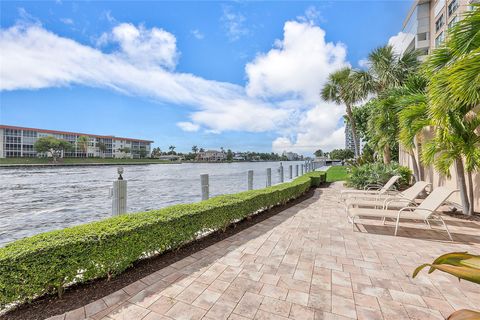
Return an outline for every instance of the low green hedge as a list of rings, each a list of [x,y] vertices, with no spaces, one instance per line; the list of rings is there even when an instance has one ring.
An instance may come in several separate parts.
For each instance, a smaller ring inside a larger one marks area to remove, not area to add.
[[[123,271],[141,258],[160,253],[170,249],[177,248],[197,238],[205,232],[224,229],[233,222],[243,219],[261,210],[285,203],[302,195],[312,187],[320,185],[325,179],[325,172],[310,172],[290,182],[263,189],[243,192],[236,194],[219,196],[197,203],[176,205],[158,210],[118,216],[95,222],[40,234],[13,242],[0,249],[0,307],[5,307],[8,303],[24,302],[48,293],[62,293],[64,288],[71,284],[104,277],[111,277]]]

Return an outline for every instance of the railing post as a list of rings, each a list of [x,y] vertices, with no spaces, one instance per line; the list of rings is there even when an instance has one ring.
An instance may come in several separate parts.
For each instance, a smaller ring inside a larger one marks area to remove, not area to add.
[[[298,177],[299,173],[299,166],[297,163],[295,166],[295,177]]]
[[[209,199],[209,175],[207,174],[201,174],[200,176],[201,184],[201,188],[202,200],[205,200]]]
[[[304,165],[302,164],[300,166],[301,170],[301,174],[303,177],[304,173]]]
[[[122,173],[123,175],[123,167],[118,167],[117,171],[119,175],[118,179],[113,182],[112,197],[112,215],[114,216],[123,214],[127,212],[127,180],[123,180]]]
[[[248,170],[248,190],[253,190],[253,172],[254,174],[253,170]]]
[[[271,185],[271,168],[267,168],[266,171],[266,187],[270,187]]]
[[[289,165],[289,179],[291,180],[293,177],[293,169],[292,165]]]
[[[283,183],[284,181],[284,173],[283,166],[280,162],[279,173],[280,183]]]

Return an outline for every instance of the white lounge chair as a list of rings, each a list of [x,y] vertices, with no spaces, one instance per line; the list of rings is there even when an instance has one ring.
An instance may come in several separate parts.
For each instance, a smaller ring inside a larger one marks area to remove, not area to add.
[[[431,229],[431,226],[428,220],[438,220],[442,223],[451,241],[453,241],[452,237],[442,217],[435,212],[453,193],[459,191],[457,190],[445,187],[438,187],[432,191],[426,199],[417,207],[410,206],[404,207],[398,210],[377,209],[359,208],[349,208],[347,212],[349,218],[353,226],[353,230],[355,230],[355,218],[361,217],[370,217],[389,218],[396,219],[395,233],[393,234],[396,236],[398,230],[400,219],[421,220],[425,221]]]
[[[427,182],[421,181],[417,181],[414,185],[407,189],[395,195],[373,195],[369,194],[365,195],[352,196],[351,198],[346,199],[345,204],[346,210],[351,207],[359,207],[376,208],[389,209],[402,208],[408,206],[416,206],[415,200],[419,195],[422,192],[431,184]]]
[[[387,182],[384,186],[378,185],[367,185],[364,190],[342,190],[341,193],[341,198],[344,199],[351,196],[355,196],[367,194],[376,195],[387,194],[388,191],[394,187],[394,185],[401,176],[395,175],[397,176],[392,176]]]

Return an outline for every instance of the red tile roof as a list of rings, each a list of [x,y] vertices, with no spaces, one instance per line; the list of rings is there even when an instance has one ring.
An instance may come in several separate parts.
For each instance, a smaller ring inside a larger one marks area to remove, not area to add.
[[[60,131],[43,129],[33,128],[23,127],[4,125],[0,125],[0,129],[4,129],[25,130],[36,131],[44,133],[57,134],[78,135],[83,135],[98,138],[106,138],[122,140],[135,141],[151,143],[155,141],[138,139],[120,137],[104,135],[100,135],[81,133],[76,132]]]

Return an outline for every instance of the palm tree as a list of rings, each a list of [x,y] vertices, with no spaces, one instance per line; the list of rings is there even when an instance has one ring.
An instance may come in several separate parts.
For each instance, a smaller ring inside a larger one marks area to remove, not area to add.
[[[86,136],[82,135],[77,138],[77,144],[84,155],[85,158],[87,153],[88,148],[89,138]]]
[[[102,155],[102,158],[106,157],[105,156],[105,152],[107,148],[105,144],[106,143],[101,142],[97,142],[97,146]]]
[[[347,117],[351,127],[355,150],[355,157],[359,157],[359,145],[358,145],[356,125],[353,115],[352,109],[355,103],[363,99],[366,95],[361,95],[358,90],[354,90],[355,88],[351,86],[353,70],[347,67],[336,71],[330,74],[327,82],[321,90],[321,97],[326,101],[332,101],[338,104],[343,104],[345,105]]]
[[[198,150],[198,148],[195,144],[192,148],[192,152],[195,154],[197,154]]]
[[[368,57],[368,70],[356,70],[351,74],[350,79],[352,83],[349,87],[355,87],[356,95],[364,97],[371,94],[382,100],[388,99],[379,104],[387,106],[386,102],[394,102],[388,97],[392,89],[400,87],[406,81],[409,76],[417,70],[419,64],[417,59],[418,53],[414,51],[407,52],[400,56],[395,53],[392,46],[386,45],[373,50]],[[383,153],[384,162],[390,164],[392,147],[396,142],[389,141],[383,137],[381,131],[376,139],[379,144],[376,149],[380,149]],[[376,109],[376,112],[386,112],[382,115],[377,115],[377,123],[382,118],[386,119],[391,118],[392,109],[388,108],[384,109],[380,107]],[[374,127],[378,125],[373,124],[370,126]]]
[[[434,50],[425,62],[424,70],[425,74],[430,80],[427,88],[429,105],[429,113],[435,126],[435,138],[426,144],[422,155],[425,161],[433,164],[439,172],[449,175],[449,168],[454,164],[464,213],[473,214],[474,210],[473,185],[472,172],[480,170],[480,138],[477,131],[480,124],[480,114],[473,109],[480,105],[480,31],[480,4],[475,4],[473,10],[465,14],[464,18],[451,29],[447,39],[443,46]],[[465,168],[469,187],[467,191],[465,177]]]
[[[170,154],[174,154],[174,151],[176,147],[173,145],[171,145],[169,146]]]
[[[415,154],[415,149],[420,148],[418,143],[421,139],[421,133],[425,127],[432,125],[428,113],[428,103],[426,93],[427,80],[423,77],[417,74],[412,74],[407,80],[403,86],[395,91],[394,94],[401,109],[398,114],[399,131],[398,140],[406,152],[410,155],[413,167],[414,174],[416,181],[423,180],[422,173],[420,169],[420,164],[419,160]]]

